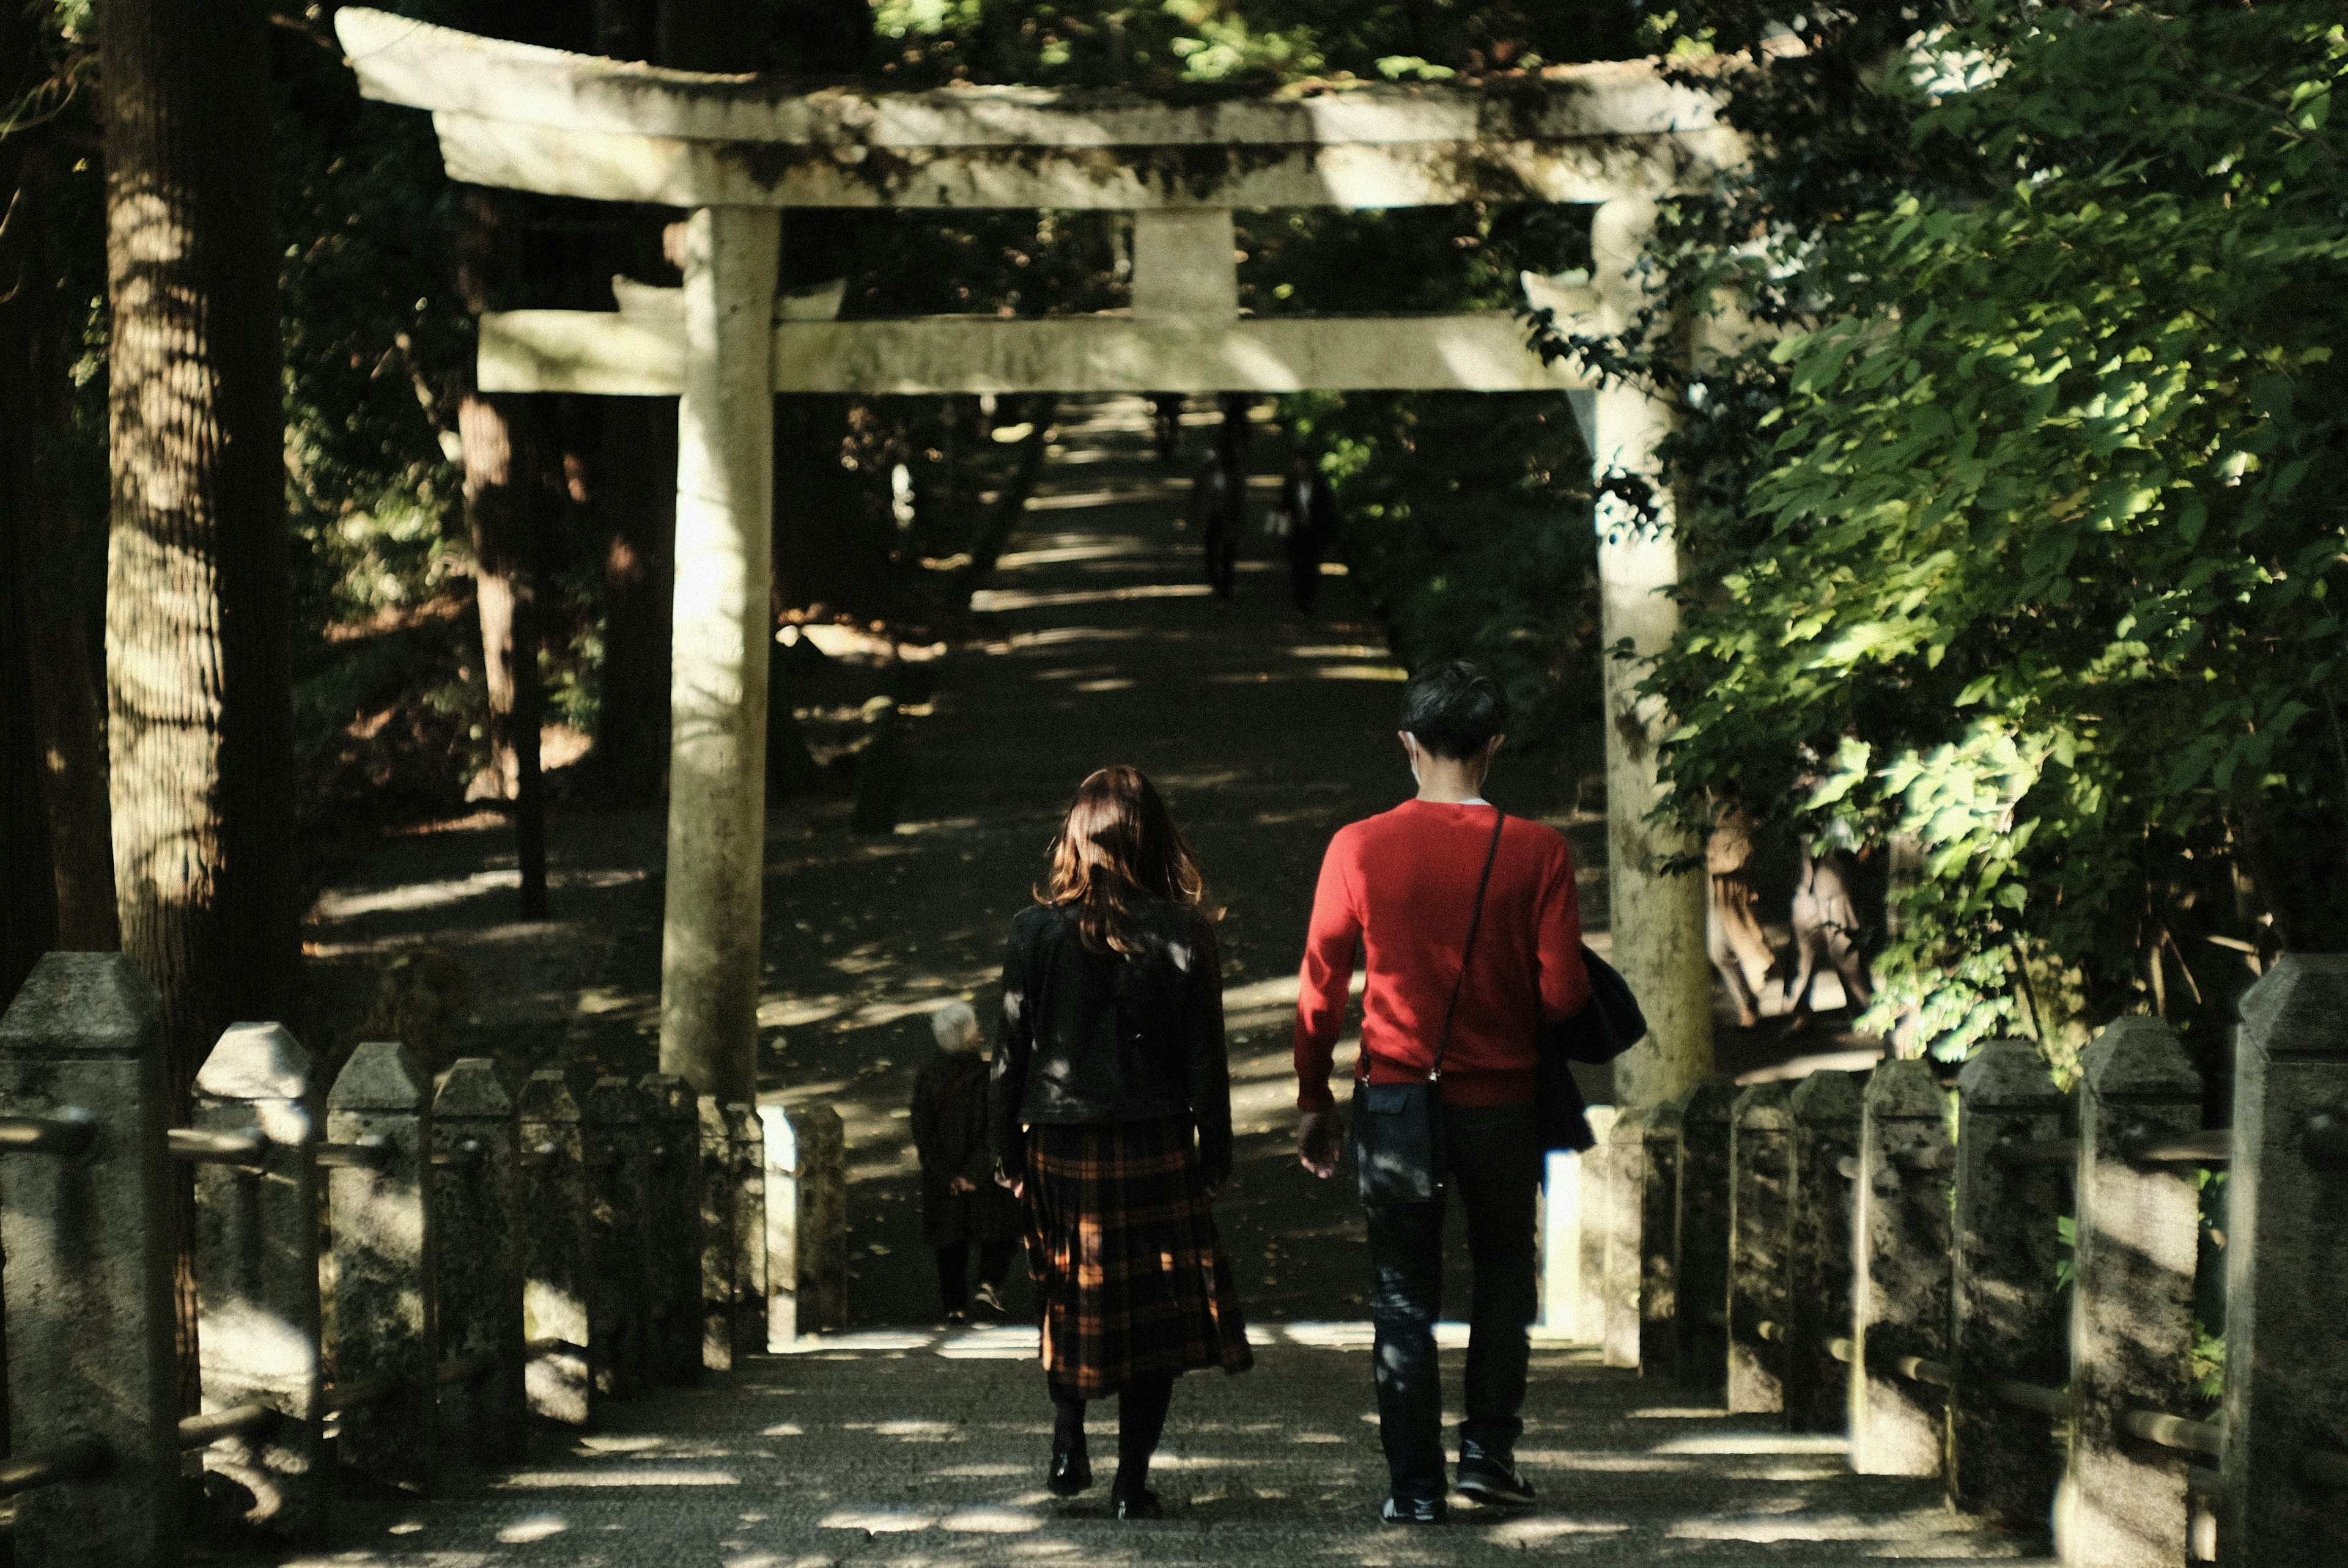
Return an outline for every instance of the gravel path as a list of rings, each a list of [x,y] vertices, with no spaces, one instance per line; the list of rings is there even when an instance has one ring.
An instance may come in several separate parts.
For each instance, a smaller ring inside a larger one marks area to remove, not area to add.
[[[355,1505],[330,1547],[270,1560],[294,1568],[989,1568],[993,1565],[1468,1564],[1539,1560],[1615,1565],[2037,1562],[1941,1507],[1937,1483],[1850,1476],[1838,1440],[1778,1433],[1759,1420],[1684,1408],[1669,1389],[1597,1368],[1579,1350],[1539,1349],[1521,1458],[1543,1501],[1530,1512],[1479,1510],[1456,1498],[1453,1522],[1440,1529],[1397,1531],[1374,1519],[1384,1475],[1372,1421],[1365,1326],[1332,1324],[1259,1331],[1259,1366],[1237,1378],[1197,1374],[1180,1382],[1154,1483],[1169,1507],[1164,1522],[1120,1525],[1107,1516],[1107,1469],[1090,1494],[1062,1503],[1040,1487],[1050,1419],[1025,1331],[855,1335],[804,1355],[761,1358],[741,1374],[639,1401],[613,1430],[572,1443],[548,1442],[510,1471],[457,1477],[438,1501]],[[1093,1430],[1097,1455],[1113,1446],[1113,1418],[1104,1409]],[[1446,1356],[1448,1384],[1457,1387],[1457,1352]]]

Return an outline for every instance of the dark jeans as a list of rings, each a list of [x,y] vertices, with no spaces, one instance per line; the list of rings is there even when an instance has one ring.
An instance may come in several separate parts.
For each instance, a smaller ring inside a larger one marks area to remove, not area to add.
[[[1536,1199],[1543,1163],[1534,1105],[1444,1108],[1448,1168],[1446,1189],[1431,1203],[1367,1205],[1367,1225],[1374,1272],[1375,1376],[1383,1444],[1396,1496],[1438,1499],[1447,1493],[1438,1362],[1433,1329],[1441,1306],[1443,1220],[1448,1198],[1463,1204],[1474,1275],[1462,1440],[1509,1456],[1519,1434],[1529,1352],[1529,1327],[1537,1315]]]

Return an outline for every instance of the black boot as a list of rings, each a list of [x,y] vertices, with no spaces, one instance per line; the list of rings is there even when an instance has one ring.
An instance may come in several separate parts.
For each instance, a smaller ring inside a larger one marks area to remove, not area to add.
[[[1164,1513],[1158,1495],[1147,1486],[1148,1468],[1162,1430],[1170,1400],[1172,1377],[1163,1375],[1132,1381],[1119,1395],[1118,1466],[1111,1494],[1115,1515],[1119,1520],[1133,1521],[1160,1519]]]
[[[1057,1497],[1074,1497],[1089,1488],[1093,1480],[1085,1430],[1085,1402],[1081,1398],[1055,1385],[1051,1393],[1056,1409],[1055,1431],[1046,1483],[1047,1490]]]

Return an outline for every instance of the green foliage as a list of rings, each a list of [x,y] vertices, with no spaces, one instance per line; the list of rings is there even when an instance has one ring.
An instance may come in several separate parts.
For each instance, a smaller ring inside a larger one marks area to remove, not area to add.
[[[1532,68],[1545,63],[1617,57],[1635,52],[1632,6],[1617,3],[1541,4],[1532,0],[1424,4],[1397,0],[875,0],[875,26],[892,54],[883,72],[900,79],[1011,81],[1067,87],[1128,87],[1167,95],[1256,90],[1304,77],[1440,79],[1454,73]]]
[[[1684,209],[1668,232],[1656,319],[1725,283],[1763,330],[1755,347],[1698,368],[1691,430],[1673,454],[1698,495],[1680,514],[1693,558],[1685,628],[1650,680],[1679,720],[1663,766],[1688,809],[1723,791],[1809,827],[1918,845],[1921,870],[1894,895],[1901,936],[1879,958],[1888,984],[1869,1021],[1908,1025],[1946,1053],[2013,1028],[2035,1031],[2060,1066],[2089,1018],[2152,1003],[2192,1020],[2248,979],[2210,936],[2257,948],[2336,946],[2348,933],[2341,886],[2348,754],[2338,716],[2346,641],[2334,608],[2348,481],[2338,346],[2348,325],[2348,147],[2328,118],[2348,52],[2333,5],[2121,5],[1924,14],[1916,7],[1864,6],[1819,37],[1788,81],[1734,89],[1747,128],[1808,133],[1772,138],[1753,189]],[[1902,133],[1833,177],[1826,200],[1800,177],[1866,131]],[[1749,6],[1702,7],[1715,47],[1758,37]]]
[[[1546,395],[1374,395],[1322,393],[1284,398],[1282,411],[1302,446],[1314,456],[1342,501],[1341,553],[1385,621],[1396,653],[1410,666],[1448,657],[1473,657],[1500,678],[1511,699],[1511,744],[1554,743],[1588,718],[1597,678],[1592,548],[1588,525],[1587,456],[1560,399]]]

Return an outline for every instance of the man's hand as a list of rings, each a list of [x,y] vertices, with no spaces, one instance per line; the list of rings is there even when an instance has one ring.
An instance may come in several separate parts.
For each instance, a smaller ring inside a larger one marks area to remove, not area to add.
[[[966,1176],[957,1175],[949,1180],[949,1194],[961,1194],[973,1193],[978,1190],[975,1183]]]
[[[1298,1134],[1298,1157],[1303,1167],[1314,1175],[1324,1180],[1333,1177],[1338,1167],[1342,1127],[1338,1112],[1332,1109],[1301,1112]]]

